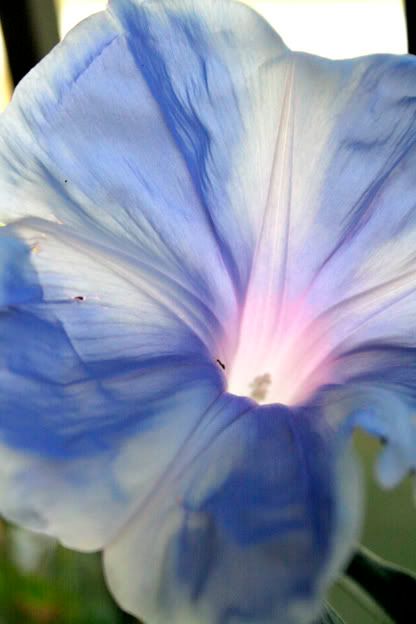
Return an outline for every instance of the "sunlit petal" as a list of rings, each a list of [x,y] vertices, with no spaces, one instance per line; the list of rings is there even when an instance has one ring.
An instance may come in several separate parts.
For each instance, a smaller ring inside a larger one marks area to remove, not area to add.
[[[377,470],[383,484],[392,485],[415,466],[415,252],[414,168],[415,162],[416,60],[385,55],[338,63],[290,52],[268,25],[245,7],[232,2],[183,0],[160,2],[113,0],[108,11],[83,23],[23,80],[0,124],[0,221],[0,258],[4,268],[0,281],[1,509],[10,519],[56,536],[69,545],[86,550],[107,547],[107,576],[122,606],[154,623],[252,621],[257,624],[307,622],[318,614],[321,596],[345,560],[357,530],[358,486],[338,467],[355,425],[388,441]]]
[[[330,575],[344,560],[355,534],[360,513],[355,472],[348,457],[336,464],[328,430],[322,429],[322,421],[311,419],[305,410],[294,412],[282,406],[254,406],[232,396],[214,404],[152,495],[105,553],[107,579],[121,605],[147,622],[181,624],[210,624],[214,622],[248,622],[259,624],[282,622],[296,624],[312,621],[320,612],[322,593]],[[342,475],[339,481],[335,477],[337,469]]]
[[[1,509],[6,516],[24,526],[59,537],[65,544],[90,551],[103,546],[154,486],[207,407],[223,391],[221,368],[210,359],[206,347],[191,330],[175,308],[173,291],[167,305],[156,289],[157,275],[151,291],[145,270],[141,274],[126,254],[112,252],[95,241],[82,239],[62,226],[38,220],[25,221],[3,228],[0,245],[5,260],[14,252],[13,261],[4,265],[12,267],[13,289],[6,283],[3,289],[0,331],[0,397],[1,461],[0,477]],[[178,291],[184,305],[187,297]]]
[[[255,379],[268,374],[270,381],[265,401],[298,402],[307,399],[320,385],[337,381],[333,359],[339,352],[375,339],[411,347],[414,342],[410,320],[415,312],[415,228],[412,174],[415,155],[414,117],[416,113],[416,62],[411,58],[382,56],[335,63],[295,53],[291,58],[291,68],[271,63],[267,75],[268,82],[259,89],[260,130],[251,139],[256,159],[264,157],[263,178],[258,175],[251,160],[246,171],[249,202],[256,205],[255,189],[266,189],[265,209],[243,313],[239,346],[233,362],[229,383],[230,389],[240,394],[248,393]],[[279,104],[275,95],[283,83],[285,87]],[[276,107],[274,118],[267,114],[273,101]]]
[[[0,307],[6,305],[13,305],[27,302],[40,297],[41,292],[40,287],[33,283],[30,278],[31,270],[30,261],[31,249],[16,238],[8,236],[6,230],[0,230],[0,264],[1,268],[0,279]]]

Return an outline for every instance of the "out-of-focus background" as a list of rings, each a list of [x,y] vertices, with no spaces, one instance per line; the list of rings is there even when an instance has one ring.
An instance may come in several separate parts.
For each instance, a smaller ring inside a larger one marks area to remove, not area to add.
[[[0,624],[125,624],[136,621],[118,609],[106,589],[101,571],[100,556],[74,553],[61,547],[53,540],[18,529],[0,520]],[[401,0],[245,0],[267,18],[281,35],[289,47],[333,58],[344,58],[380,52],[399,54],[416,51],[416,17],[412,15],[412,0],[406,3]],[[76,24],[87,16],[104,8],[107,2],[101,0],[0,0],[0,111],[6,107],[15,85],[36,62]],[[373,480],[373,466],[379,443],[357,434],[356,447],[362,459],[367,489],[367,507],[362,542],[381,556],[416,571],[416,515],[410,478],[392,492],[382,491]],[[358,595],[351,584],[343,580],[336,584],[331,593],[331,601],[348,624],[388,624],[390,620],[374,608],[364,595]]]

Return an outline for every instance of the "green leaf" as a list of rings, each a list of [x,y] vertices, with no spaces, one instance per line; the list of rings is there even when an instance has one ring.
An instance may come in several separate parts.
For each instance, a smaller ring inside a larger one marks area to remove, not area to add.
[[[357,585],[364,590],[379,607],[397,624],[410,624],[416,621],[416,575],[409,571],[384,560],[377,556],[369,550],[360,546],[350,563],[345,574]]]
[[[326,603],[325,607],[325,611],[324,615],[320,618],[319,624],[344,624],[344,621],[336,611],[327,603]]]

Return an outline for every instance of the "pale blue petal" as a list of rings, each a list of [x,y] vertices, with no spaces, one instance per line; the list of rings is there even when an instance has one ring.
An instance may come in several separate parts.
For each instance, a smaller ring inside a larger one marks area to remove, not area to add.
[[[226,360],[237,336],[238,304],[248,277],[255,240],[241,197],[231,193],[235,189],[233,154],[239,157],[245,122],[239,107],[248,93],[246,75],[272,55],[286,54],[286,49],[272,30],[245,7],[235,4],[208,2],[203,5],[168,3],[112,2],[110,11],[87,20],[22,81],[0,125],[1,164],[0,189],[3,201],[0,217],[5,223],[16,217],[37,216],[76,227],[79,233],[99,229],[111,236],[113,246],[129,247],[138,259],[149,262],[203,301],[227,328],[223,347]],[[262,44],[252,57],[247,54],[247,67],[241,66],[241,53],[245,48],[245,38],[254,35]],[[231,43],[229,28],[237,19],[239,26]]]
[[[414,184],[415,60],[384,56],[337,63],[289,52],[265,23],[239,4],[209,1],[143,2],[113,1],[109,11],[84,23],[22,82],[0,124],[0,219],[10,224],[2,234],[0,258],[6,268],[0,282],[1,321],[1,508],[17,521],[60,537],[66,544],[85,549],[100,548],[120,534],[107,555],[109,578],[122,604],[155,622],[166,622],[166,604],[178,622],[270,621],[300,622],[316,615],[321,591],[344,558],[335,554],[337,537],[348,548],[354,519],[342,516],[331,449],[312,445],[306,420],[295,410],[292,426],[283,407],[253,408],[229,427],[213,418],[213,441],[198,433],[226,381],[216,361],[225,362],[230,391],[247,396],[252,379],[272,371],[270,402],[309,403],[308,410],[342,434],[359,425],[389,441],[379,465],[379,478],[389,486],[414,465],[415,253]],[[316,385],[327,384],[310,402],[301,387],[323,365]],[[304,458],[286,453],[292,431],[303,442]],[[241,350],[247,379],[239,386],[232,369]],[[220,539],[212,562],[209,553],[211,517]],[[201,552],[195,568],[188,558],[189,548],[200,535]],[[269,414],[273,437],[268,447],[265,421]],[[177,470],[187,458],[189,462],[180,480]],[[326,464],[313,467],[309,454]],[[242,478],[252,487],[242,492]],[[201,567],[213,573],[204,580]],[[292,546],[287,531],[297,534]]]
[[[416,160],[416,61],[414,57],[375,56],[335,63],[300,53],[268,64],[268,86],[259,79],[257,85],[263,97],[256,100],[256,137],[250,135],[252,151],[241,170],[250,189],[245,200],[264,209],[243,310],[239,347],[232,364],[228,390],[243,395],[249,394],[253,380],[267,374],[271,380],[266,402],[307,403],[320,385],[343,384],[354,409],[337,416],[337,423],[355,424],[389,441],[376,470],[383,484],[392,485],[416,465],[415,415],[416,411],[416,335],[413,327],[416,316],[416,209],[414,175]],[[264,163],[262,178],[253,159]],[[260,189],[267,189],[267,197],[253,197]],[[274,102],[276,115],[269,114]]]
[[[21,525],[57,537],[68,546],[82,550],[95,550],[106,545],[153,490],[182,445],[199,422],[204,412],[222,389],[216,370],[205,363],[189,357],[163,358],[136,363],[116,360],[101,363],[99,368],[82,363],[61,326],[39,321],[29,313],[9,313],[0,335],[2,350],[0,441],[1,462],[0,473],[1,511],[5,516]]]
[[[153,491],[186,440],[200,421],[204,412],[218,393],[218,381],[196,362],[191,361],[165,367],[156,372],[113,372],[111,378],[79,379],[75,385],[60,389],[61,406],[48,395],[47,412],[43,414],[38,409],[44,397],[40,396],[41,384],[36,394],[23,377],[20,393],[30,390],[34,406],[30,412],[31,417],[44,416],[27,448],[12,444],[10,438],[17,433],[17,425],[8,440],[2,437],[0,445],[1,453],[0,484],[2,513],[11,520],[25,527],[57,537],[67,546],[86,551],[99,549],[108,544]],[[58,442],[47,432],[57,415],[66,422],[59,429],[60,454],[51,454],[50,446]],[[21,417],[20,407],[28,410],[27,402],[17,400],[12,392],[9,401],[13,400],[15,410],[8,409],[9,417]],[[43,372],[41,381],[50,387],[52,377]],[[41,347],[51,350],[55,347],[55,341]],[[148,396],[153,383],[157,384],[157,390]],[[184,380],[184,368],[193,371]],[[45,358],[49,368],[55,364],[50,358]],[[27,377],[31,370],[16,372]],[[20,431],[21,439],[29,436]],[[22,418],[22,429],[28,421]],[[100,422],[90,424],[95,419]]]
[[[357,487],[355,477],[344,464],[336,461],[333,441],[319,419],[312,418],[305,410],[291,410],[283,406],[256,406],[246,400],[224,395],[205,415],[199,427],[184,446],[157,489],[105,552],[105,565],[108,582],[121,605],[147,622],[181,624],[276,624],[300,624],[313,621],[322,607],[321,600],[334,566],[339,569],[351,544],[360,510],[345,498]],[[339,509],[343,509],[344,518],[340,518]]]
[[[13,237],[7,236],[6,230],[0,230],[0,265],[1,269],[0,278],[0,307],[7,305],[13,305],[30,301],[39,298],[41,291],[40,287],[35,284],[31,283],[30,275],[31,271],[30,266],[30,248],[20,241]]]
[[[328,394],[329,419],[344,423],[347,430],[357,425],[387,442],[375,467],[380,483],[387,487],[395,485],[416,466],[416,335],[413,328],[416,311],[416,208],[413,173],[416,163],[416,63],[414,57],[378,56],[354,62],[346,74],[355,88],[342,110],[328,142],[328,164],[321,186],[317,217],[319,245],[300,255],[298,259],[310,267],[315,262],[309,291],[311,305],[317,310],[316,321],[330,338],[326,357],[332,372],[327,381],[345,386]],[[342,405],[346,409],[341,417]]]
[[[402,347],[393,343],[374,342],[340,354],[337,364],[337,375],[340,385],[321,389],[314,400],[324,413],[327,421],[349,435],[353,428],[360,427],[383,442],[384,447],[380,454],[376,466],[376,475],[383,486],[392,487],[411,472],[416,471],[416,349],[409,347]]]
[[[13,267],[13,289],[3,288],[0,315],[0,425],[1,462],[0,469],[0,509],[7,517],[25,526],[54,535],[70,546],[88,550],[103,547],[154,486],[207,407],[223,390],[222,370],[211,357],[207,347],[190,328],[175,308],[175,294],[185,305],[190,303],[182,291],[159,293],[156,273],[153,286],[148,272],[140,270],[127,253],[110,251],[97,238],[93,241],[78,236],[63,226],[39,220],[24,221],[3,228],[0,240],[6,265]],[[30,292],[31,296],[17,301],[15,293]]]
[[[222,391],[225,379],[216,360],[227,361],[238,330],[237,292],[247,270],[252,236],[246,228],[245,239],[234,248],[224,239],[234,231],[224,183],[233,166],[224,167],[225,157],[241,129],[227,120],[238,117],[238,105],[226,64],[216,51],[217,39],[226,53],[228,34],[219,30],[215,36],[213,24],[233,19],[229,8],[206,13],[211,22],[204,25],[206,62],[193,79],[201,82],[201,109],[206,108],[205,122],[212,121],[212,137],[205,170],[213,178],[203,191],[182,145],[178,144],[130,47],[134,20],[124,26],[110,12],[85,21],[22,81],[0,123],[1,164],[0,184],[2,220],[9,224],[2,234],[12,239],[9,266],[18,266],[12,280],[20,290],[28,283],[33,290],[28,300],[15,300],[5,279],[1,316],[1,396],[3,401],[0,424],[2,443],[2,511],[14,520],[60,537],[66,544],[87,549],[102,547],[130,512],[130,501],[145,495],[154,482],[149,475],[164,469],[163,450],[156,451],[149,470],[137,471],[141,486],[128,499],[112,491],[111,460],[126,439],[140,431],[139,448],[148,428],[163,436],[169,458],[210,401]],[[191,416],[177,397],[188,386],[201,391]],[[235,7],[247,32],[257,23],[247,9]],[[191,55],[194,43],[184,17],[182,26],[185,54]],[[225,88],[223,111],[208,103],[222,84]],[[264,46],[284,46],[261,21],[258,30],[269,34]],[[210,211],[215,209],[226,221],[218,225]],[[233,53],[236,68],[244,36]],[[209,152],[219,158],[218,169]],[[169,424],[178,435],[165,432]],[[152,65],[153,51],[145,62]]]

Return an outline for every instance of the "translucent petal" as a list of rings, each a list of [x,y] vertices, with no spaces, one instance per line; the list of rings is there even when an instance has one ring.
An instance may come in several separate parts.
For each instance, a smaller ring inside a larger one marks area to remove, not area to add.
[[[416,236],[412,172],[415,158],[416,62],[413,57],[376,56],[340,62],[332,62],[301,54],[292,54],[285,74],[281,63],[270,63],[267,82],[259,88],[259,116],[256,133],[249,140],[256,159],[264,157],[263,178],[258,177],[252,160],[246,157],[247,202],[254,203],[257,189],[266,189],[267,199],[256,204],[266,207],[243,312],[238,349],[233,361],[229,389],[239,394],[248,394],[254,378],[268,374],[271,381],[266,400],[293,403],[306,401],[320,385],[338,381],[334,360],[343,352],[375,340],[387,346],[414,347],[412,324],[416,309],[414,240]],[[282,92],[280,102],[276,99],[279,87]],[[269,114],[273,105],[278,115]],[[275,148],[268,152],[265,145]]]
[[[191,60],[186,79],[225,88],[223,112],[210,102],[210,89],[201,90],[201,106],[212,137],[205,154],[197,149],[195,164],[183,144],[178,144],[162,110],[162,97],[156,98],[144,76],[143,63],[151,64],[156,56],[152,50],[139,66],[128,39],[135,35],[132,19],[124,25],[108,12],[85,21],[22,82],[0,124],[1,155],[0,184],[2,219],[9,224],[2,233],[4,256],[13,255],[7,267],[18,266],[12,281],[22,290],[28,280],[32,290],[27,300],[15,301],[5,279],[1,334],[1,394],[3,403],[0,427],[3,446],[2,510],[9,518],[60,537],[66,544],[89,550],[102,546],[154,483],[193,425],[208,403],[222,391],[224,380],[216,359],[226,361],[239,325],[235,321],[224,341],[225,326],[237,317],[236,293],[247,263],[247,242],[231,249],[224,234],[231,235],[233,219],[224,185],[231,168],[223,166],[239,129],[229,122],[228,113],[239,116],[228,68],[215,49],[216,38],[226,51],[226,33],[205,31],[206,64],[196,51],[192,57],[195,40],[183,19],[183,55]],[[136,477],[140,484],[130,497],[112,490],[112,461],[119,456],[123,441],[134,435],[152,450],[152,463]],[[198,408],[185,410],[181,397],[189,387],[199,388]],[[159,432],[166,439],[167,451],[157,450]],[[197,163],[206,171],[204,185],[198,178]],[[219,24],[230,11],[212,13]],[[226,220],[221,224],[214,223],[213,209]],[[241,9],[248,31],[251,13]],[[155,430],[153,447],[144,433]],[[131,2],[130,10],[139,12],[140,6]],[[175,427],[175,435],[166,433],[167,426]],[[13,241],[6,250],[6,235]],[[190,75],[197,64],[200,73]]]
[[[0,402],[2,510],[17,521],[50,533],[81,549],[100,548],[120,534],[108,553],[109,577],[122,604],[157,621],[166,621],[165,603],[179,622],[251,618],[261,623],[280,613],[290,623],[316,615],[320,586],[331,570],[337,572],[343,557],[333,557],[336,534],[348,548],[351,542],[336,526],[350,532],[356,523],[336,505],[336,480],[326,444],[314,456],[324,463],[311,490],[301,488],[300,465],[310,465],[311,444],[306,443],[303,463],[287,456],[288,431],[310,432],[295,409],[292,426],[283,406],[255,408],[228,426],[213,418],[214,440],[201,436],[208,450],[190,444],[228,379],[229,391],[246,396],[266,380],[267,391],[260,400],[308,406],[307,411],[347,435],[356,424],[389,441],[379,465],[380,479],[389,486],[414,465],[415,221],[413,182],[416,60],[383,56],[335,63],[289,51],[270,28],[245,7],[231,2],[185,0],[158,2],[113,0],[108,11],[83,23],[22,82],[0,124],[0,220],[9,224],[0,235],[0,259],[5,267],[0,280]],[[200,562],[210,570],[211,513],[220,539],[212,575],[200,593]],[[296,518],[305,541],[294,541],[287,566],[281,549]],[[317,510],[330,514],[328,536],[309,531]],[[277,528],[277,547],[266,554],[259,548],[270,526]],[[304,507],[299,517],[291,505],[285,527],[284,495]],[[202,549],[195,569],[187,557],[196,538]],[[268,462],[283,456],[283,471],[275,475]],[[266,415],[270,416],[273,445],[266,440]],[[135,571],[134,544],[145,566]],[[123,557],[132,565],[128,580],[123,575]],[[179,479],[177,470],[187,458],[190,464]],[[160,576],[166,559],[168,581]],[[140,577],[147,565],[150,579]],[[241,478],[251,485],[242,492]],[[351,493],[348,479],[342,495]]]
[[[13,305],[27,302],[40,296],[40,288],[34,284],[32,284],[29,276],[31,271],[30,264],[30,248],[14,237],[7,236],[6,230],[0,230],[0,264],[1,268],[0,279],[0,307],[6,305]]]
[[[88,385],[94,382],[81,380],[76,388],[78,400],[89,399],[85,409],[77,411],[77,416],[85,419],[102,416],[97,410],[87,409],[94,400],[105,413],[100,426],[96,425],[94,431],[87,431],[71,421],[73,404],[62,391],[60,397],[64,407],[59,410],[60,417],[66,420],[65,430],[61,432],[60,441],[68,440],[69,454],[53,455],[44,451],[46,427],[53,414],[47,413],[35,433],[35,440],[30,446],[43,446],[41,453],[15,446],[7,439],[0,445],[2,458],[0,474],[1,502],[2,513],[11,520],[28,528],[56,536],[67,546],[86,551],[102,548],[126,522],[130,515],[142,506],[189,434],[197,425],[207,406],[216,394],[216,385],[196,363],[187,363],[153,375],[152,382],[158,383],[158,391],[151,399],[143,400],[144,386],[149,386],[149,376],[138,378],[127,374],[115,376],[110,380],[97,379],[95,383],[102,386],[102,393],[113,394],[110,399],[92,391]],[[22,429],[30,416],[36,416],[36,406],[40,401],[40,397],[32,392],[32,399],[35,406],[21,422]],[[71,447],[77,442],[89,451],[70,456]],[[193,374],[183,381],[184,366],[195,369]],[[129,387],[129,396],[116,400],[113,395],[127,394],[125,386]],[[21,383],[20,392],[28,391],[28,384]],[[9,411],[10,416],[21,416],[17,409]],[[51,435],[47,435],[48,448],[54,441]],[[58,401],[49,401],[48,405],[53,409]],[[174,395],[170,385],[177,381]],[[46,346],[51,349],[56,346],[54,342]]]
[[[244,124],[240,114],[240,100],[246,97],[245,77],[268,53],[270,47],[280,53],[286,49],[266,24],[253,18],[253,13],[243,6],[208,2],[205,9],[192,3],[158,5],[136,2],[115,2],[110,11],[85,21],[19,85],[10,107],[3,116],[0,127],[0,192],[3,199],[0,217],[6,224],[16,217],[37,216],[76,227],[79,233],[98,228],[110,233],[116,245],[130,246],[138,258],[145,258],[202,299],[227,323],[223,359],[227,360],[238,330],[236,299],[242,296],[253,248],[253,232],[244,212],[239,196],[231,198],[229,183],[234,173],[230,153],[239,153]],[[247,35],[252,36],[254,26],[258,41],[265,40],[253,59],[247,58],[247,67],[241,66],[240,57]],[[239,24],[234,45],[230,47],[226,27],[236,19]],[[152,38],[144,36],[147,28],[152,29]]]
[[[313,621],[322,607],[321,599],[330,577],[344,561],[356,531],[360,510],[357,500],[346,499],[358,491],[355,471],[348,456],[336,461],[330,435],[302,409],[294,412],[281,405],[255,407],[247,401],[224,395],[206,414],[200,426],[185,445],[158,488],[153,491],[146,504],[105,551],[105,568],[110,587],[122,606],[145,621],[160,624],[164,622],[198,624],[217,624],[225,622],[263,624],[300,624]]]
[[[247,396],[254,379],[270,374],[272,381],[266,400],[290,403],[302,401],[321,383],[336,382],[330,356],[374,337],[396,336],[406,347],[408,320],[414,312],[412,238],[414,234],[412,173],[415,60],[410,57],[377,56],[337,63],[289,51],[270,27],[247,8],[236,3],[168,1],[162,3],[119,0],[111,3],[110,12],[86,21],[23,82],[2,122],[4,215],[37,214],[76,225],[81,231],[96,226],[111,233],[114,245],[130,245],[135,254],[153,264],[206,304],[221,323],[218,351],[228,371],[230,391]]]
[[[0,320],[0,429],[1,451],[0,480],[0,509],[7,517],[27,527],[54,535],[70,546],[88,550],[102,547],[146,497],[210,403],[223,391],[222,370],[210,357],[206,346],[189,327],[175,307],[174,291],[166,289],[158,295],[157,273],[153,284],[147,281],[150,273],[142,272],[126,253],[116,253],[94,241],[84,239],[68,231],[67,227],[47,222],[26,220],[3,228],[0,245],[4,258],[13,251],[13,290],[4,289]],[[31,297],[16,303],[15,292],[31,291]],[[189,302],[180,290],[176,294],[185,308]]]
[[[340,354],[336,367],[339,385],[324,387],[320,389],[313,401],[325,415],[328,422],[350,435],[352,428],[360,427],[383,442],[383,447],[376,465],[376,474],[381,484],[386,487],[394,486],[409,473],[416,471],[416,362],[415,349],[402,347],[380,342],[364,344],[359,348]]]

